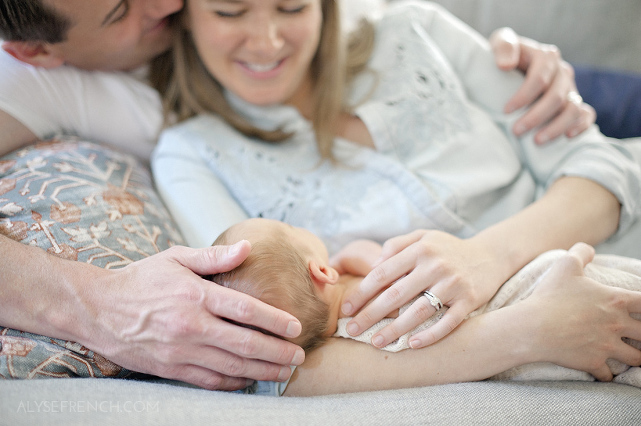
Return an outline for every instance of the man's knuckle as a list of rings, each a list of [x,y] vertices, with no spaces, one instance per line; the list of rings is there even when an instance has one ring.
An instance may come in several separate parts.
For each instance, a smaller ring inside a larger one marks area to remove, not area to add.
[[[178,352],[174,347],[166,346],[158,349],[157,348],[155,357],[162,369],[170,371],[181,361],[181,357]]]
[[[238,321],[242,323],[246,323],[250,322],[254,320],[256,316],[256,312],[255,307],[251,300],[247,298],[242,298],[236,302],[235,311],[236,317]]]
[[[166,340],[171,341],[182,340],[182,336],[190,336],[194,335],[198,333],[198,326],[192,319],[185,316],[175,316],[166,326],[165,335],[168,339]]]
[[[238,341],[238,353],[244,357],[252,357],[256,355],[258,349],[258,345],[257,343],[255,333],[245,332]]]
[[[240,357],[234,356],[230,356],[225,361],[222,369],[223,373],[229,376],[236,377],[242,377],[246,372],[247,361]]]
[[[225,382],[223,376],[216,374],[211,374],[202,378],[200,386],[206,389],[210,390],[214,390],[223,389]]]

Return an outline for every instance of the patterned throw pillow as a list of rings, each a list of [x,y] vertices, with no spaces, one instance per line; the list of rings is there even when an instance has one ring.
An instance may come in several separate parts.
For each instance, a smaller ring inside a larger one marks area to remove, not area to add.
[[[181,236],[154,188],[149,169],[131,156],[100,145],[66,137],[37,144],[0,158],[0,233],[14,240],[39,247],[54,255],[107,268],[119,268],[162,251],[176,244],[184,244]],[[19,379],[46,377],[129,377],[133,374],[79,344],[0,327],[0,378]]]

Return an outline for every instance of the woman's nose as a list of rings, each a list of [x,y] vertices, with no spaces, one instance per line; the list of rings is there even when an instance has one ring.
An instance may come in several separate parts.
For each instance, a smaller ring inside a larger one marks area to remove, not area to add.
[[[249,32],[245,47],[256,54],[261,54],[269,58],[272,55],[280,51],[284,44],[284,40],[280,33],[279,25],[271,19],[261,19],[250,23]]]

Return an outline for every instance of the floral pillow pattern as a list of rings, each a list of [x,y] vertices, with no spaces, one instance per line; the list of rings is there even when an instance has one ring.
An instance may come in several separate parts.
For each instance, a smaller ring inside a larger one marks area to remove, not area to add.
[[[89,263],[104,268],[119,268],[164,250],[176,244],[184,244],[181,235],[154,189],[149,169],[131,156],[100,145],[68,137],[39,143],[0,158],[0,234],[22,243],[39,247],[51,254],[67,259]],[[46,377],[129,377],[133,374],[79,344],[0,327],[0,378],[19,379]]]

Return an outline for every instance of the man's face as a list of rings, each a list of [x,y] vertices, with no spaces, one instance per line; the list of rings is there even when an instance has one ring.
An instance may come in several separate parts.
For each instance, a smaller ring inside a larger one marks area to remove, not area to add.
[[[172,35],[168,17],[183,8],[183,0],[43,0],[43,2],[71,21],[71,25],[66,41],[49,45],[50,51],[62,58],[66,64],[89,70],[129,70],[145,64],[170,47]]]

